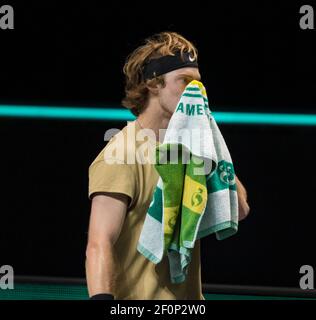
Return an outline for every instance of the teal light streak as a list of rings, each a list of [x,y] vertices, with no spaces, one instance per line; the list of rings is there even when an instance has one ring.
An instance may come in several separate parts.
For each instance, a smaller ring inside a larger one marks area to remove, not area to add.
[[[87,107],[83,108],[73,107],[28,106],[4,105],[0,105],[0,117],[29,118],[67,119],[78,120],[91,120],[114,121],[130,121],[135,119],[135,117],[129,110],[120,108],[91,108]],[[266,125],[291,125],[312,126],[316,126],[316,114],[296,114],[274,113],[260,113],[238,112],[211,112],[218,123],[231,124],[249,124],[253,125],[257,124]]]

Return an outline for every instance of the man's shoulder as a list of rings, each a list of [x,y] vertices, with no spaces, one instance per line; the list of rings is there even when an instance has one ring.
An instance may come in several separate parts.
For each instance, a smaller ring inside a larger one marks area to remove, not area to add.
[[[98,162],[106,160],[116,160],[117,163],[127,163],[128,158],[135,155],[135,151],[137,147],[137,142],[135,138],[136,137],[137,127],[135,126],[135,122],[130,122],[120,130],[115,133],[109,131],[105,134],[105,140],[109,139],[106,144],[91,164],[90,166]],[[110,135],[107,138],[107,133]]]

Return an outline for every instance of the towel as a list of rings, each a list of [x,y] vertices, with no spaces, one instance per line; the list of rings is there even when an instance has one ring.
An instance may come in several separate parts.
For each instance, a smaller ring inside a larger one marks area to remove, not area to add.
[[[187,85],[170,120],[163,142],[156,149],[156,157],[155,168],[159,174],[158,183],[153,193],[153,197],[148,209],[137,246],[137,251],[154,263],[159,263],[166,254],[168,257],[171,283],[179,283],[185,281],[194,246],[196,240],[211,234],[215,233],[217,239],[222,240],[231,236],[238,231],[238,202],[234,168],[230,154],[224,139],[209,108],[206,90],[201,82],[194,80]]]

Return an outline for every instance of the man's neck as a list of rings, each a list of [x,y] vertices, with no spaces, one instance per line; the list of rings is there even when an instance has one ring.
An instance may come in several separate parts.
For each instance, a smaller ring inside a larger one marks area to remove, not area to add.
[[[144,129],[150,129],[154,131],[156,138],[156,140],[162,142],[164,137],[164,134],[162,134],[164,130],[159,130],[162,129],[166,129],[168,126],[171,117],[170,113],[165,112],[157,103],[153,102],[152,101],[147,107],[137,118],[139,125]]]

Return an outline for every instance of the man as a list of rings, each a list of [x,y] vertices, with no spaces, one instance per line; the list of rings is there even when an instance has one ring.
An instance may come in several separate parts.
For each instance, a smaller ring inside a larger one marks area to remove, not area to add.
[[[194,45],[177,33],[163,32],[146,40],[144,45],[136,49],[128,58],[124,67],[126,79],[126,96],[122,103],[138,118],[123,128],[120,133],[113,137],[89,167],[89,196],[92,201],[88,241],[86,252],[86,272],[89,294],[92,299],[188,299],[203,300],[201,284],[200,241],[196,241],[189,267],[187,279],[183,283],[175,284],[170,282],[168,258],[164,257],[156,266],[137,251],[137,245],[148,208],[152,199],[153,192],[158,180],[158,175],[153,164],[136,162],[130,164],[127,160],[132,155],[139,159],[138,149],[142,142],[134,139],[142,129],[151,129],[156,134],[147,141],[153,150],[164,137],[158,134],[160,129],[166,129],[183,91],[192,80],[201,80],[197,62],[197,51]],[[249,211],[245,189],[236,178],[239,206],[239,220],[245,218]],[[121,146],[122,152],[120,157],[109,152],[116,142],[115,147]]]

